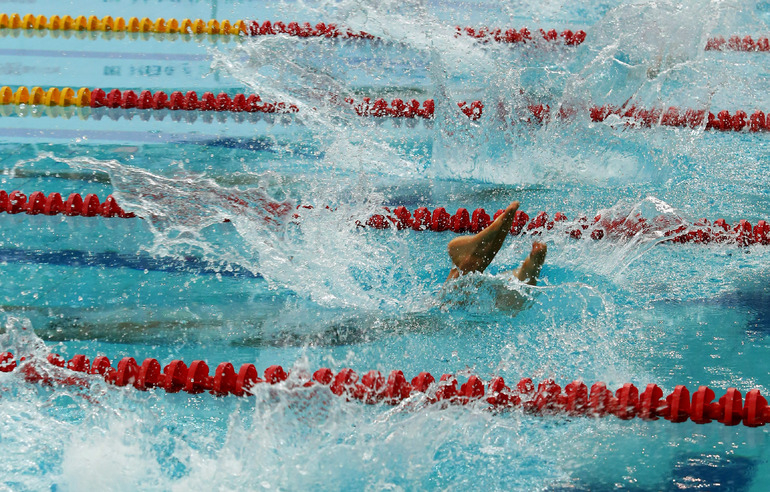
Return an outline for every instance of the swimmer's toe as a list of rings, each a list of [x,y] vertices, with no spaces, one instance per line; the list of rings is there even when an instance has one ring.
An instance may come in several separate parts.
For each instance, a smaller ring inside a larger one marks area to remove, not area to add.
[[[535,241],[532,246],[531,254],[529,255],[532,260],[538,264],[542,265],[545,260],[547,252],[547,244],[537,241]]]

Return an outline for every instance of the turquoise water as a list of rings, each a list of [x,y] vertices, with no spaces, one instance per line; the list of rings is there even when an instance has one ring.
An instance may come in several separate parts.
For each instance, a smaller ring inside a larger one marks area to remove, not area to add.
[[[652,233],[625,240],[575,241],[563,233],[547,232],[548,256],[539,286],[530,289],[494,276],[517,265],[531,247],[532,237],[511,237],[486,274],[462,282],[449,295],[441,289],[449,267],[446,244],[454,234],[356,228],[355,223],[388,206],[498,209],[517,199],[527,213],[563,211],[569,218],[597,215],[759,220],[769,218],[766,134],[705,132],[701,129],[631,128],[620,120],[592,123],[585,112],[570,120],[537,127],[523,121],[533,101],[580,108],[603,103],[718,110],[769,110],[765,53],[706,52],[702,48],[711,35],[766,33],[769,12],[764,2],[630,2],[626,4],[374,2],[276,4],[181,2],[173,16],[336,21],[383,37],[382,44],[263,38],[230,43],[149,39],[58,38],[17,33],[3,37],[0,66],[22,63],[36,69],[9,71],[2,84],[245,91],[299,105],[298,115],[255,120],[198,116],[196,120],[126,118],[124,110],[37,116],[39,107],[0,117],[0,189],[108,195],[145,220],[0,215],[0,307],[5,320],[0,349],[23,353],[124,357],[195,360],[284,366],[298,372],[320,368],[401,371],[410,379],[422,371],[506,378],[603,381],[610,385],[658,383],[667,394],[678,384],[711,386],[719,396],[729,387],[766,390],[770,314],[767,246],[662,244]],[[396,407],[345,402],[322,388],[259,387],[250,399],[137,391],[94,382],[88,390],[31,386],[14,372],[0,377],[0,443],[9,451],[0,464],[0,484],[7,490],[156,489],[391,489],[764,490],[768,469],[764,428],[532,416],[517,411],[495,414],[480,404],[456,408],[427,407],[419,397]],[[452,36],[454,25],[483,25],[584,29],[589,35],[581,47],[544,50],[485,45]],[[327,94],[436,99],[437,117],[431,124],[367,120],[328,103]],[[296,219],[267,224],[258,209],[233,208],[227,196],[315,205]],[[93,14],[171,16],[163,3],[93,2]],[[492,307],[499,290],[516,290],[529,299],[525,310],[513,313]],[[483,119],[471,123],[454,104],[475,99],[486,101]],[[55,6],[59,15],[85,12],[83,3]],[[163,75],[141,69],[159,64]]]

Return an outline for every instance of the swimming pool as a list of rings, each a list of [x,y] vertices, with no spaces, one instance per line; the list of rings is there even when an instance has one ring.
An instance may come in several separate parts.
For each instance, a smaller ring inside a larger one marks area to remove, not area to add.
[[[524,290],[531,300],[521,313],[493,309],[494,290],[520,288],[492,278],[466,284],[457,300],[441,291],[449,265],[445,250],[452,233],[356,227],[385,206],[499,209],[515,198],[527,213],[634,216],[757,222],[770,216],[766,190],[767,134],[639,125],[617,116],[592,122],[587,107],[606,104],[736,111],[768,108],[764,52],[704,51],[709,36],[762,35],[770,13],[765,2],[721,3],[548,4],[355,2],[266,6],[250,2],[184,2],[176,4],[116,2],[28,7],[36,13],[80,15],[145,16],[335,21],[382,37],[379,42],[269,37],[215,42],[207,38],[69,36],[4,30],[0,66],[11,67],[0,85],[245,92],[298,105],[297,114],[238,117],[179,111],[143,118],[149,111],[106,108],[17,108],[0,117],[1,189],[108,195],[144,219],[0,214],[1,303],[5,322],[0,351],[137,358],[255,364],[261,373],[274,363],[298,373],[323,367],[404,372],[408,380],[422,371],[507,380],[605,381],[609,386],[659,384],[667,395],[676,386],[751,389],[767,390],[768,246],[666,243],[652,233],[616,240],[575,240],[556,229],[542,233],[550,248],[540,287]],[[464,406],[429,406],[419,396],[398,406],[345,401],[321,387],[256,386],[254,397],[242,398],[117,388],[95,380],[88,389],[32,385],[16,373],[0,373],[1,442],[8,451],[0,466],[3,489],[16,490],[109,488],[452,489],[689,489],[763,490],[769,472],[764,428],[656,421],[531,416],[518,410],[491,413],[481,401]],[[454,35],[454,25],[586,30],[588,39],[578,47],[485,44]],[[341,94],[359,100],[366,96],[437,101],[433,121],[363,118],[328,97]],[[277,224],[222,197],[315,206]],[[512,236],[491,267],[490,275],[515,266],[529,249],[532,236]],[[570,108],[574,116],[534,125],[528,105]],[[483,100],[484,116],[472,122],[455,104]]]

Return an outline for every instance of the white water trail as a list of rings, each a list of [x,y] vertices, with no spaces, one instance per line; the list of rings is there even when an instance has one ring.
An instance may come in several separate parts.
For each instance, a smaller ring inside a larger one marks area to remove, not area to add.
[[[33,160],[20,162],[17,166],[29,165],[46,159],[65,164],[75,169],[106,172],[115,190],[113,194],[121,206],[143,218],[141,224],[152,232],[153,243],[143,246],[150,254],[183,258],[189,254],[198,254],[210,261],[235,264],[265,278],[271,288],[290,290],[324,307],[344,307],[395,312],[427,309],[432,303],[426,281],[414,267],[404,238],[399,238],[394,231],[367,232],[355,225],[381,210],[382,197],[373,192],[365,179],[352,189],[346,202],[338,202],[334,210],[320,206],[310,209],[296,206],[300,199],[276,200],[262,187],[244,189],[222,186],[203,175],[181,171],[171,176],[160,175],[113,160],[102,160],[86,157],[64,158],[44,152]],[[229,236],[220,240],[215,229],[227,221],[237,230],[238,241]],[[337,189],[312,196],[315,204],[336,203]]]

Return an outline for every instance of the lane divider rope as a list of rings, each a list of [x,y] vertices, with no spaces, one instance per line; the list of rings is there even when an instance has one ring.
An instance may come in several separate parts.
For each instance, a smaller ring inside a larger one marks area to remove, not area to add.
[[[641,234],[658,234],[668,242],[704,244],[709,243],[734,243],[740,246],[757,244],[770,245],[770,224],[761,219],[754,225],[742,218],[731,226],[723,219],[717,219],[713,223],[704,218],[692,223],[661,216],[649,220],[639,215],[616,217],[597,215],[591,220],[584,216],[570,222],[564,213],[558,212],[551,218],[544,210],[532,217],[518,209],[509,234],[537,236],[551,230],[567,234],[574,239],[589,237],[594,240],[617,238],[629,239]],[[482,208],[475,209],[472,213],[461,207],[452,216],[443,206],[431,210],[426,207],[418,207],[413,213],[403,206],[392,208],[384,207],[385,214],[374,214],[365,221],[355,222],[359,227],[438,232],[451,231],[457,233],[477,233],[486,227],[504,211],[498,209],[492,217]],[[134,218],[135,214],[123,210],[111,194],[101,203],[97,194],[87,194],[84,199],[79,193],[72,193],[65,202],[60,194],[55,192],[46,195],[38,190],[27,197],[23,192],[16,190],[9,193],[0,189],[0,213],[39,215],[55,215],[62,214],[70,216]],[[277,217],[288,217],[293,208],[287,202],[271,204],[261,204],[262,209],[271,215],[265,219],[273,221]],[[249,203],[230,195],[227,199],[233,206],[248,207]],[[291,218],[299,218],[302,209],[314,209],[309,205],[298,205]]]
[[[607,104],[600,106],[595,105],[588,108],[588,115],[592,122],[616,121],[626,126],[635,126],[649,128],[655,126],[673,127],[722,131],[738,131],[761,132],[770,131],[770,119],[762,110],[757,110],[749,116],[744,110],[737,110],[732,114],[727,110],[720,110],[715,114],[705,110],[688,109],[671,106],[667,108],[644,108],[628,103],[621,106]],[[575,108],[563,107],[552,111],[548,104],[532,104],[527,107],[529,115],[524,121],[528,123],[545,125],[554,122],[573,118],[577,112]],[[615,121],[610,117],[616,117]]]
[[[656,124],[661,126],[698,128],[705,124],[705,130],[728,131],[743,131],[758,132],[770,131],[770,120],[763,111],[757,110],[749,116],[744,110],[736,110],[732,115],[726,110],[719,111],[715,114],[704,110],[684,109],[672,106],[667,109],[655,108],[647,109],[638,107],[634,105],[625,105],[621,107],[606,104],[602,106],[594,106],[589,109],[589,114],[592,121],[597,122],[602,122],[615,115],[627,124],[633,121],[644,127],[650,127]],[[548,106],[536,105],[528,107],[539,122],[544,122],[549,116],[550,111]]]
[[[365,39],[372,40],[380,38],[363,31],[356,31],[330,23],[319,22],[314,26],[309,23],[272,21],[267,20],[262,22],[245,20],[228,21],[193,19],[158,18],[154,21],[146,17],[142,18],[133,17],[129,18],[106,16],[100,18],[96,16],[50,16],[30,14],[0,13],[0,29],[20,29],[34,31],[73,31],[130,33],[183,34],[238,36],[288,35],[302,38],[319,37],[335,39]],[[470,27],[455,26],[455,36],[467,36],[484,43],[493,42],[511,44],[530,44],[542,41],[570,46],[578,46],[584,42],[587,35],[583,30],[572,31],[567,29],[559,33],[554,29],[538,29],[536,36],[526,27],[517,30],[512,28]],[[705,51],[721,51],[725,50],[749,52],[754,51],[765,52],[770,51],[770,41],[764,36],[754,39],[750,36],[732,35],[727,40],[722,36],[715,36],[708,39],[705,47]]]
[[[105,16],[101,18],[94,16],[51,16],[28,14],[24,15],[0,13],[0,28],[33,30],[74,31],[128,32],[139,33],[166,33],[250,36],[287,35],[303,38],[358,39],[374,40],[380,38],[363,31],[356,31],[330,23],[319,22],[314,26],[307,22],[300,23],[296,22],[264,21],[261,25],[258,21],[240,20],[236,21],[191,19],[158,18],[154,21],[148,18],[129,18]],[[539,29],[540,38],[534,37],[528,27],[519,30],[482,27],[478,28],[456,26],[456,36],[467,36],[484,43],[492,41],[509,44],[526,44],[541,40],[552,43],[560,43],[567,46],[576,46],[582,44],[587,36],[581,29],[573,33],[569,28],[560,34],[554,29],[547,31]]]
[[[195,91],[180,92],[175,90],[169,94],[163,91],[142,90],[138,94],[132,90],[113,89],[107,92],[100,88],[91,89],[86,87],[77,89],[52,87],[47,90],[37,86],[33,87],[20,86],[15,91],[8,86],[1,86],[0,91],[0,105],[16,105],[73,106],[97,108],[101,107],[131,109],[136,109],[232,112],[293,113],[299,112],[297,105],[280,102],[263,102],[258,95],[241,93],[231,96],[223,92],[216,95],[211,92],[204,92],[199,99]],[[389,103],[380,97],[374,100],[365,97],[358,104],[353,98],[346,98],[341,101],[337,97],[331,102],[348,104],[359,116],[433,119],[435,107],[433,99],[426,100],[421,103],[415,99],[404,101],[398,97]],[[483,105],[479,100],[468,103],[461,101],[458,106],[462,112],[472,120],[477,120],[482,116]]]
[[[25,213],[29,215],[59,215],[92,217],[96,216],[109,217],[130,218],[137,217],[133,213],[125,212],[111,194],[101,203],[97,194],[87,194],[84,199],[79,193],[71,193],[65,202],[60,193],[54,192],[47,195],[39,191],[34,192],[28,197],[20,191],[13,191],[9,194],[4,190],[0,190],[0,213],[4,212],[10,214]]]
[[[15,91],[8,86],[1,86],[0,91],[0,104],[59,106],[63,107],[72,106],[97,108],[101,107],[131,109],[164,109],[181,110],[222,111],[280,113],[289,113],[299,111],[296,106],[280,102],[272,103],[263,102],[258,95],[237,94],[232,98],[226,93],[213,94],[205,91],[199,100],[196,91],[189,91],[184,94],[177,90],[168,95],[163,91],[152,92],[148,90],[141,90],[138,95],[134,90],[121,91],[117,88],[105,93],[104,89],[82,87],[75,90],[68,87],[61,89],[53,86],[46,90],[38,86],[33,87],[19,86]]]
[[[648,384],[642,392],[631,383],[626,383],[613,393],[603,382],[594,383],[590,389],[581,381],[573,381],[563,388],[551,379],[544,380],[536,386],[530,378],[521,379],[514,387],[508,387],[502,377],[494,377],[486,382],[472,374],[458,389],[458,379],[452,374],[443,374],[438,381],[428,372],[421,373],[408,382],[401,370],[394,370],[386,377],[373,369],[360,378],[354,370],[345,368],[335,374],[330,368],[320,368],[312,374],[290,374],[278,365],[269,366],[260,378],[256,367],[249,363],[243,364],[236,373],[233,363],[225,362],[218,364],[212,376],[207,363],[200,359],[189,364],[177,359],[163,367],[156,359],[148,358],[139,365],[133,357],[123,357],[114,368],[106,356],[97,356],[92,364],[85,355],[79,354],[67,361],[58,354],[50,353],[44,361],[21,356],[18,363],[12,353],[5,352],[0,355],[0,372],[8,373],[17,369],[26,381],[52,386],[78,386],[87,388],[95,377],[100,377],[110,384],[121,387],[131,386],[142,391],[159,388],[171,394],[182,391],[192,394],[207,392],[219,396],[252,396],[259,385],[284,383],[288,387],[326,386],[333,395],[370,404],[382,403],[396,405],[416,394],[424,394],[427,402],[460,405],[484,401],[493,409],[520,409],[529,414],[591,417],[596,418],[612,415],[623,420],[639,419],[653,421],[662,418],[673,423],[681,423],[690,420],[700,425],[715,421],[728,426],[742,424],[748,427],[758,427],[770,422],[770,407],[758,388],[749,390],[744,401],[741,392],[735,388],[728,388],[725,394],[715,401],[715,392],[707,386],[701,386],[692,395],[686,386],[678,385],[665,397],[662,389],[655,384]]]
[[[281,114],[298,113],[297,105],[280,102],[263,102],[259,95],[239,93],[232,96],[223,92],[216,94],[205,91],[200,98],[195,91],[175,91],[171,92],[142,90],[138,94],[132,90],[113,89],[107,92],[100,88],[49,88],[20,86],[15,90],[8,86],[1,86],[0,91],[0,107],[10,105],[35,105],[51,107],[78,107],[151,110],[170,110]],[[685,109],[672,106],[666,109],[658,108],[643,108],[630,103],[620,106],[606,104],[601,106],[589,106],[587,112],[592,122],[617,122],[626,126],[651,127],[655,125],[661,126],[722,131],[736,131],[761,132],[770,131],[770,118],[760,109],[749,115],[744,110],[737,110],[732,114],[724,109],[715,114],[705,110]],[[390,102],[382,98],[373,99],[366,97],[357,102],[352,98],[332,97],[330,103],[349,105],[358,116],[380,118],[432,119],[435,115],[435,103],[432,98],[421,102],[415,99],[405,101],[397,97]],[[533,104],[526,107],[527,116],[519,122],[543,125],[573,118],[579,111],[574,108],[562,107],[553,111],[548,104]],[[480,100],[469,102],[461,101],[457,103],[458,108],[473,122],[482,117],[485,106]]]
[[[142,18],[133,17],[129,18],[106,16],[100,18],[96,16],[50,16],[30,14],[0,13],[0,29],[19,29],[37,31],[69,31],[183,34],[238,36],[288,35],[302,38],[319,37],[335,39],[380,39],[363,31],[356,31],[330,23],[319,22],[314,26],[307,22],[297,22],[265,21],[261,24],[257,21],[239,20],[232,22],[228,20],[217,20],[158,18],[154,21],[146,17]],[[547,30],[539,29],[534,37],[531,31],[525,27],[518,30],[510,28],[472,27],[455,26],[455,36],[467,36],[484,43],[493,42],[511,44],[524,44],[542,41],[576,47],[585,41],[586,33],[580,29],[574,32],[568,29],[559,33],[554,29]],[[755,40],[750,36],[732,35],[727,40],[722,36],[715,36],[708,39],[705,47],[705,51],[754,51],[765,52],[770,51],[770,42],[767,37],[760,37]]]
[[[553,29],[546,31],[542,29],[538,30],[539,36],[532,37],[532,33],[526,27],[519,30],[483,27],[476,29],[469,27],[464,27],[456,26],[456,37],[463,36],[467,36],[475,39],[483,43],[487,43],[491,41],[510,44],[535,42],[541,40],[552,43],[559,43],[568,46],[577,46],[583,43],[586,38],[586,33],[580,29],[574,33],[568,29],[560,33]]]
[[[767,37],[759,37],[756,41],[750,36],[741,37],[734,35],[727,40],[722,36],[718,36],[709,38],[705,47],[705,51],[728,51],[751,52],[766,52],[770,51],[770,42]]]
[[[532,217],[517,209],[510,232],[513,236],[521,234],[540,235],[545,231],[555,230],[563,232],[578,240],[586,235],[595,240],[606,238],[632,238],[638,235],[658,233],[670,242],[703,244],[710,243],[735,243],[741,246],[756,244],[770,245],[770,224],[760,219],[754,227],[748,220],[741,219],[731,227],[723,218],[712,222],[704,218],[690,224],[680,219],[675,220],[662,216],[649,220],[641,216],[604,217],[598,214],[591,221],[584,216],[570,222],[565,214],[558,212],[551,218],[544,210]],[[482,208],[478,208],[471,213],[465,208],[458,208],[454,215],[450,215],[443,206],[432,211],[425,207],[418,207],[413,214],[405,207],[400,206],[392,210],[386,209],[387,214],[375,214],[360,226],[378,229],[411,229],[417,231],[450,231],[458,233],[477,233],[486,227],[502,213],[502,209],[496,211],[492,217]]]

